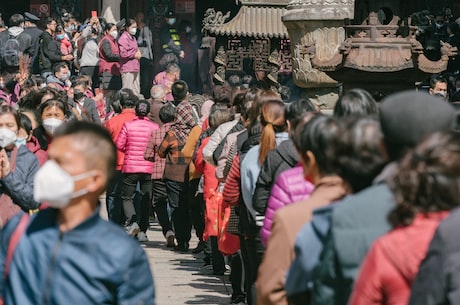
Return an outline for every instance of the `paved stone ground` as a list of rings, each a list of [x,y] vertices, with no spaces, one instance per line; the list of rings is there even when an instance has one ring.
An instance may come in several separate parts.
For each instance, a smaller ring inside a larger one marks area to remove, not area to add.
[[[160,226],[155,222],[147,234],[150,242],[142,243],[144,247],[149,259],[154,277],[156,293],[156,305],[163,305],[205,304],[230,304],[231,285],[228,281],[228,276],[221,277],[212,275],[212,271],[203,267],[203,260],[204,254],[176,253],[165,246],[165,240],[162,234]],[[197,243],[197,239],[193,234],[190,246],[191,249],[195,247]]]

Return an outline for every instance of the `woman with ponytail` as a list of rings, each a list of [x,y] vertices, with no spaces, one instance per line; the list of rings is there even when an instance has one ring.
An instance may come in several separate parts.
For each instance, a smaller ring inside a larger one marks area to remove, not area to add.
[[[243,255],[243,261],[245,261],[245,269],[248,274],[246,278],[248,282],[247,286],[248,300],[256,298],[250,291],[255,291],[254,287],[257,275],[257,271],[262,259],[265,249],[261,241],[260,234],[260,229],[264,220],[257,222],[257,216],[253,207],[253,195],[258,177],[262,166],[269,152],[275,148],[282,142],[288,139],[287,124],[284,114],[284,110],[285,106],[280,97],[269,94],[263,94],[260,115],[260,126],[262,130],[258,145],[253,146],[242,159],[240,168],[241,182],[241,193],[246,217],[248,218],[243,222],[247,222],[245,232],[241,232],[244,241],[245,255]],[[240,227],[243,220],[240,215]]]
[[[261,110],[260,122],[262,129],[259,145],[255,146],[249,150],[241,164],[241,182],[242,194],[244,202],[254,219],[256,219],[256,214],[252,205],[253,200],[252,199],[257,179],[261,168],[268,154],[268,152],[276,148],[278,144],[288,139],[287,127],[287,123],[285,119],[284,112],[285,105],[280,98],[272,98],[263,103]]]

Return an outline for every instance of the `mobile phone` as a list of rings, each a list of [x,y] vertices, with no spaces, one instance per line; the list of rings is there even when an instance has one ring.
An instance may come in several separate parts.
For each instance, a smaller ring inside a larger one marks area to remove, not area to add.
[[[97,17],[97,11],[93,11],[95,10],[91,11],[91,17]]]

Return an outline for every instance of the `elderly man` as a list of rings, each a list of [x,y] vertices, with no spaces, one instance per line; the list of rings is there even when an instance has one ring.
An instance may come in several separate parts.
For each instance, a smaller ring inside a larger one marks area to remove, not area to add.
[[[139,243],[126,234],[123,229],[110,222],[105,221],[99,217],[99,197],[105,190],[108,182],[114,174],[116,161],[116,149],[108,132],[102,126],[82,121],[75,121],[62,126],[55,135],[52,146],[48,151],[49,159],[35,175],[34,196],[37,201],[45,201],[51,207],[31,216],[25,214],[19,215],[8,223],[0,233],[0,266],[10,272],[0,278],[0,296],[6,304],[17,304],[24,305],[41,303],[52,304],[145,304],[154,305],[155,293],[152,276],[146,255]]]
[[[166,98],[166,94],[165,89],[163,85],[155,85],[151,88],[150,93],[150,106],[151,106],[149,115],[149,119],[161,126],[163,123],[160,119],[159,114],[160,110],[165,104]]]

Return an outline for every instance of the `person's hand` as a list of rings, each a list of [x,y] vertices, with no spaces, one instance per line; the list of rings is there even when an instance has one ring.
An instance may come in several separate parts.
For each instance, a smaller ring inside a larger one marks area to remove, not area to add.
[[[137,51],[135,55],[135,58],[139,60],[142,56],[141,52],[139,51]]]
[[[63,58],[64,61],[72,61],[73,59],[74,58],[72,54],[66,54],[68,55],[64,55]]]
[[[94,25],[99,23],[99,18],[97,17],[93,17],[90,19],[90,23]]]
[[[184,50],[180,51],[179,57],[182,59],[184,59],[185,55],[184,51],[182,51]]]
[[[72,40],[75,42],[80,38],[81,34],[81,32],[76,32],[74,35]]]
[[[0,152],[0,179],[2,179],[6,177],[10,172],[10,163],[7,155],[5,149],[2,149]]]

